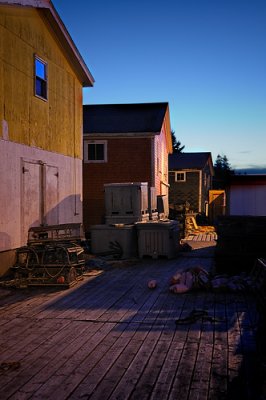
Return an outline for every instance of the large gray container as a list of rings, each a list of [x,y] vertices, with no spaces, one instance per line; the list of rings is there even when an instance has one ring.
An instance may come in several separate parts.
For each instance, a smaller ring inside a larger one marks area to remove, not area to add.
[[[116,258],[118,257],[124,259],[138,256],[137,255],[137,242],[136,229],[134,225],[123,225],[121,226],[99,225],[93,225],[90,227],[91,239],[91,253],[98,255],[112,255]],[[122,252],[123,253],[119,254],[119,248],[121,248]],[[118,250],[117,254],[115,251],[116,247]]]
[[[148,182],[137,182],[135,183],[118,183],[106,184],[104,185],[105,195],[105,220],[106,224],[117,224],[121,223],[128,224],[134,223],[140,221],[144,221],[149,219],[148,206]]]
[[[179,234],[178,225],[177,221],[167,220],[169,221],[156,221],[137,223],[135,224],[137,229],[138,243],[138,247],[139,257],[149,256],[155,259],[162,256],[169,258],[174,258],[177,254],[180,247],[179,242]]]

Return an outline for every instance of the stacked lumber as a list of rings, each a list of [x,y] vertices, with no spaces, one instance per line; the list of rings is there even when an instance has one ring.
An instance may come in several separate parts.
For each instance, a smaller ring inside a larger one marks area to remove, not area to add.
[[[206,233],[211,233],[215,232],[215,228],[212,226],[207,226],[203,225],[199,226],[196,221],[195,216],[187,213],[186,218],[185,224],[186,228],[186,236],[190,235],[191,234],[198,234],[203,233],[208,234]]]

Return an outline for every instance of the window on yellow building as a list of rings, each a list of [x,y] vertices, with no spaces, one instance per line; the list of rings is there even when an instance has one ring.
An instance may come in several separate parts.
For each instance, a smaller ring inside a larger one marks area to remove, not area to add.
[[[35,56],[35,95],[43,99],[47,100],[47,63],[46,63],[39,58]]]

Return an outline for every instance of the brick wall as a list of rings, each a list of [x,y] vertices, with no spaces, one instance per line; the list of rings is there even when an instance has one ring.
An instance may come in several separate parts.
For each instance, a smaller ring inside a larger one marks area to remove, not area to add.
[[[104,223],[104,217],[105,213],[104,206],[104,183],[111,183],[138,182],[147,182],[152,186],[152,138],[112,138],[107,141],[107,163],[83,163],[83,214],[85,231],[89,230],[89,225],[94,224],[99,224]]]

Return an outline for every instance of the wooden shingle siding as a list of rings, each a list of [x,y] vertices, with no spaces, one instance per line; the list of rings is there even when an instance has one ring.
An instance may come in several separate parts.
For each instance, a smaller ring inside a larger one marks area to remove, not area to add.
[[[183,204],[187,201],[190,205],[191,210],[195,212],[204,213],[206,210],[206,205],[208,202],[208,193],[212,186],[212,178],[214,174],[211,153],[207,152],[189,153],[175,153],[169,155],[169,178],[170,188],[169,193],[170,203],[175,204]],[[185,182],[174,182],[174,172],[187,174]]]
[[[196,212],[198,211],[199,191],[199,172],[192,172],[186,171],[186,182],[175,182],[175,177],[174,173],[170,172],[169,177],[169,183],[171,189],[169,193],[169,204],[173,203],[184,204],[186,201],[189,202],[191,208]]]

